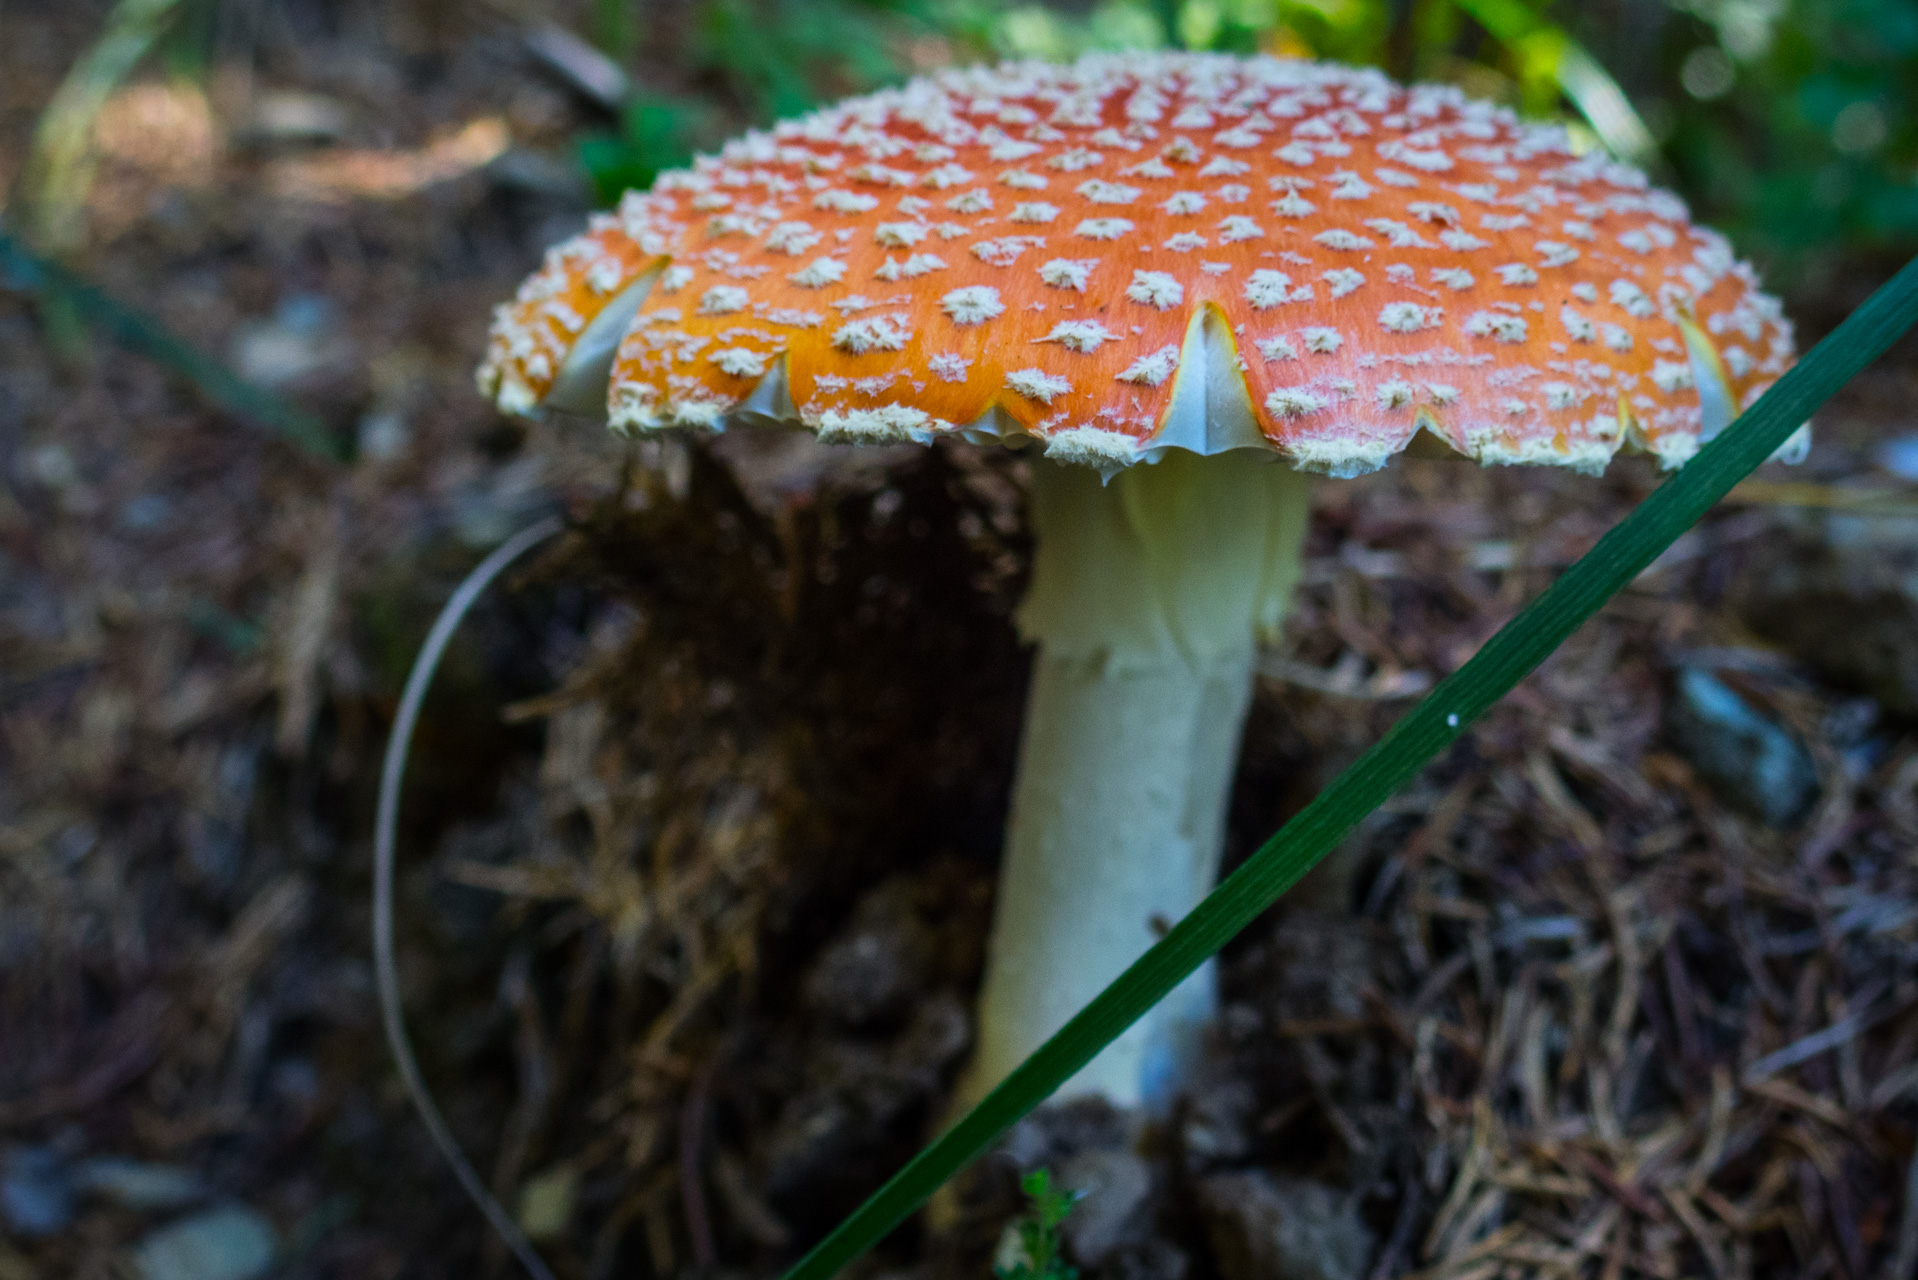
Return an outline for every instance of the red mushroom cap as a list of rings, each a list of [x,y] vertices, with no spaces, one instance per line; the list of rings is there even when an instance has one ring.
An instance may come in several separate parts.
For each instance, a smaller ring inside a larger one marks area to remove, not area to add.
[[[1030,63],[949,71],[752,134],[637,193],[558,249],[498,315],[480,386],[508,411],[529,412],[546,399],[597,317],[603,346],[617,340],[607,407],[617,427],[718,426],[746,418],[799,421],[829,440],[886,442],[959,432],[1038,437],[1051,457],[1112,468],[1169,448],[1271,447],[1302,468],[1347,476],[1379,467],[1423,429],[1482,463],[1541,463],[1598,471],[1623,446],[1680,464],[1791,365],[1792,328],[1717,232],[1691,224],[1682,202],[1601,153],[1577,155],[1562,128],[1531,125],[1447,86],[1398,87],[1378,72],[1258,56],[1096,55],[1069,67]]]

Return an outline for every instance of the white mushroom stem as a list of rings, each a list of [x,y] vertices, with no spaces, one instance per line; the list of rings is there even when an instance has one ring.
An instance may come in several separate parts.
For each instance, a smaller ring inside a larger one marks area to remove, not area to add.
[[[1192,908],[1214,883],[1257,643],[1276,633],[1298,574],[1309,499],[1306,476],[1242,453],[1205,457],[1172,450],[1158,464],[1133,466],[1103,485],[1096,471],[1035,465],[1030,499],[1037,542],[1032,582],[1018,621],[1037,646],[980,1009],[976,1050],[958,1101],[976,1102]],[[1156,1109],[1170,1100],[1216,1007],[1211,965],[1191,977],[1061,1088],[1055,1100],[1097,1095],[1122,1108]]]

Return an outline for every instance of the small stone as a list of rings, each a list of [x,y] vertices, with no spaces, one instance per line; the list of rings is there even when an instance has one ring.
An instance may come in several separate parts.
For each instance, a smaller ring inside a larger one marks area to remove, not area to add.
[[[119,527],[129,533],[147,533],[158,529],[167,523],[172,513],[173,505],[170,499],[162,493],[147,493],[134,496],[121,508],[118,521]]]
[[[0,1220],[4,1220],[10,1232],[29,1238],[48,1236],[63,1230],[73,1216],[75,1196],[69,1169],[60,1154],[50,1146],[13,1147],[0,1162]]]
[[[1360,1215],[1355,1197],[1313,1181],[1276,1178],[1258,1169],[1213,1175],[1200,1182],[1199,1195],[1220,1272],[1226,1280],[1359,1280],[1374,1249],[1374,1235]]]
[[[1074,1259],[1084,1266],[1098,1266],[1120,1246],[1141,1238],[1151,1226],[1151,1215],[1144,1211],[1152,1191],[1151,1171],[1143,1159],[1125,1148],[1081,1151],[1061,1167],[1058,1182],[1061,1187],[1080,1195],[1060,1229],[1066,1245]]]
[[[60,442],[52,442],[32,448],[26,454],[26,471],[36,481],[47,488],[57,491],[70,488],[81,480],[80,470],[70,451]]]
[[[1729,802],[1752,813],[1770,826],[1784,828],[1803,816],[1815,800],[1819,787],[1815,766],[1805,746],[1790,731],[1758,711],[1716,675],[1702,667],[1687,666],[1678,673],[1675,699],[1668,712],[1668,728],[1677,746],[1699,772]]]
[[[282,301],[271,319],[244,324],[235,336],[229,358],[243,378],[270,389],[286,386],[350,356],[350,343],[346,340],[338,308],[330,299],[314,294],[292,294]]]
[[[287,91],[270,91],[260,95],[255,104],[252,118],[243,132],[243,140],[271,146],[326,144],[338,141],[351,127],[350,111],[337,99],[309,92]]]
[[[190,1205],[205,1196],[205,1186],[194,1173],[181,1167],[115,1156],[100,1156],[81,1162],[74,1170],[74,1183],[80,1189],[105,1197],[126,1208],[137,1211],[174,1210]]]
[[[1182,1125],[1181,1135],[1186,1155],[1193,1166],[1201,1168],[1245,1157],[1250,1149],[1249,1130],[1258,1101],[1250,1083],[1242,1079],[1226,1079],[1195,1090],[1190,1094]]]
[[[1918,481],[1918,434],[1907,434],[1885,441],[1875,452],[1875,458],[1879,465],[1898,478],[1910,481]]]
[[[383,408],[364,415],[357,424],[357,447],[360,458],[376,462],[389,462],[405,454],[412,444],[412,432],[405,415],[396,408]]]
[[[230,1205],[213,1208],[176,1221],[147,1234],[135,1247],[135,1261],[142,1280],[252,1280],[268,1271],[278,1250],[277,1232],[262,1215],[243,1205]]]

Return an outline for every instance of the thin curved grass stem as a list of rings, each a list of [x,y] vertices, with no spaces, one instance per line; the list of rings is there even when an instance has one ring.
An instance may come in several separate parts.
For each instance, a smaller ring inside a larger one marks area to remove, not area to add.
[[[394,877],[399,799],[411,741],[423,699],[454,632],[481,595],[516,559],[563,528],[558,518],[548,518],[518,533],[494,550],[461,582],[436,619],[412,667],[400,701],[382,767],[376,819],[372,935],[377,991],[385,1034],[407,1092],[435,1144],[469,1197],[535,1280],[557,1280],[515,1222],[486,1187],[452,1135],[422,1078],[405,1025],[394,950]]]

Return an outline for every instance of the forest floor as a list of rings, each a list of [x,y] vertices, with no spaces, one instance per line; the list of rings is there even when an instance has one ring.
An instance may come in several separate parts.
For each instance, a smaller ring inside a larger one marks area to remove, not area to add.
[[[368,948],[371,815],[379,754],[412,654],[456,580],[505,535],[553,511],[571,525],[474,613],[443,668],[414,749],[401,843],[401,971],[426,1075],[460,1140],[563,1276],[773,1274],[926,1139],[965,1053],[1026,663],[1010,621],[1026,567],[1021,460],[971,447],[837,452],[796,437],[627,445],[581,421],[503,422],[471,388],[491,307],[587,210],[562,156],[590,110],[545,75],[510,22],[397,5],[346,7],[325,24],[270,6],[248,73],[135,83],[104,112],[84,269],[106,289],[350,437],[355,461],[331,462],[208,406],[193,387],[21,291],[0,289],[0,1278],[158,1276],[180,1231],[271,1233],[274,1275],[348,1278],[509,1274],[409,1108],[381,1039]],[[1027,1168],[1089,1191],[1066,1227],[1069,1257],[1097,1280],[1498,1280],[1533,1275],[1908,1280],[1918,1259],[1918,1215],[1906,1192],[1918,1126],[1918,489],[1876,450],[1918,432],[1918,349],[1908,342],[1822,413],[1811,459],[1746,484],[1224,954],[1221,1032],[1190,1098],[1141,1143],[1084,1107],[1026,1122],[966,1182],[950,1232],[900,1231],[867,1271],[983,1280]],[[1265,660],[1232,807],[1228,861],[1241,858],[1657,483],[1641,461],[1596,479],[1416,462],[1317,489],[1308,573],[1282,649]],[[98,20],[83,8],[8,4],[0,50],[0,188],[18,177],[38,111]],[[1815,338],[1845,297],[1793,300]]]

